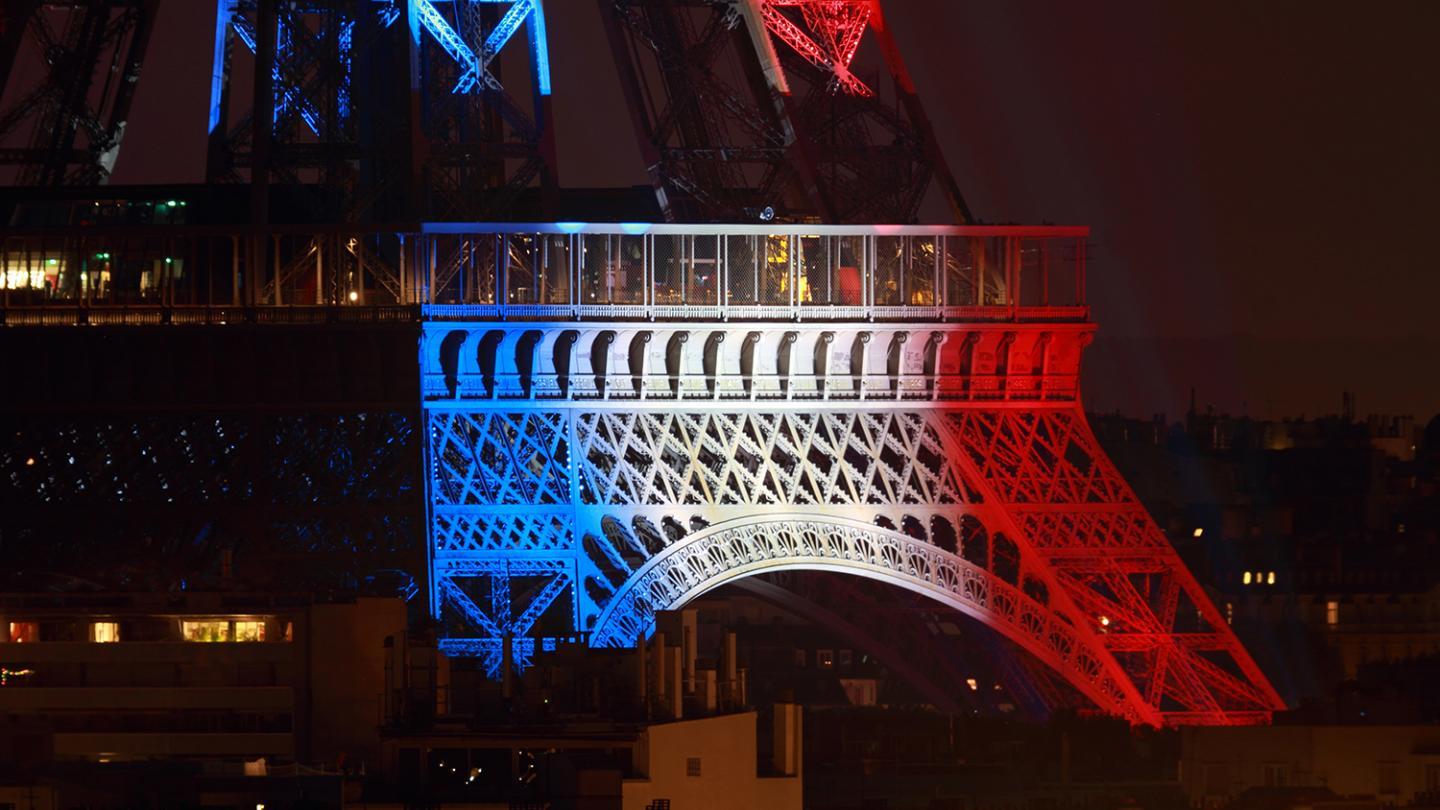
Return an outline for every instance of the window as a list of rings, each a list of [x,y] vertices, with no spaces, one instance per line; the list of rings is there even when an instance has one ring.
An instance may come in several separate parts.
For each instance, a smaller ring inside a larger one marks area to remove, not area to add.
[[[1284,787],[1288,785],[1288,765],[1284,763],[1264,763],[1262,766],[1262,784],[1266,787]]]
[[[1425,789],[1427,792],[1440,790],[1440,764],[1427,763],[1425,767]]]
[[[1234,606],[1232,602],[1225,602],[1225,616],[1227,624],[1233,624],[1234,610]]]
[[[1250,571],[1245,571],[1242,578],[1243,584],[1247,585],[1251,584],[1252,579],[1252,575]]]
[[[1326,601],[1326,621],[1327,625],[1333,626],[1338,624],[1339,606],[1338,601]]]
[[[687,757],[686,762],[686,775],[689,777],[698,777],[702,774],[700,757]]]
[[[838,665],[843,670],[848,670],[852,667],[853,657],[852,651],[848,649],[841,649],[838,654]]]
[[[263,642],[265,638],[265,625],[263,621],[250,621],[235,621],[233,639],[238,642]]]
[[[230,642],[230,623],[225,620],[203,620],[201,621],[182,621],[182,635],[185,641],[198,642]]]
[[[220,618],[218,619],[207,619],[185,620],[181,622],[182,638],[187,641],[198,642],[266,642],[266,623],[264,619],[256,618]]]
[[[95,622],[90,624],[90,641],[97,643],[111,643],[120,641],[120,627],[118,623],[114,622]]]
[[[832,650],[826,649],[821,649],[816,651],[816,666],[822,669],[831,669],[834,665],[834,654]]]
[[[31,643],[39,641],[39,625],[35,622],[9,622],[9,638],[11,642],[18,643]]]
[[[807,651],[804,649],[796,649],[794,652],[794,664],[796,668],[805,668],[807,665]]]

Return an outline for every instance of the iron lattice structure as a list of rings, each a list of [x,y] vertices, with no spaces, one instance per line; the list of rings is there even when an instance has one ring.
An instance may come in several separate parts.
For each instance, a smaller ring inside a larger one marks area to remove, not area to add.
[[[395,35],[388,37],[400,11],[390,2],[317,2],[285,3],[268,0],[218,0],[216,7],[212,78],[207,125],[209,135],[208,178],[211,182],[238,182],[256,175],[268,182],[272,173],[279,182],[295,185],[310,183],[330,187],[336,195],[355,196],[359,191],[361,171],[375,172],[376,146],[404,146],[394,130],[370,131],[374,123],[364,115],[374,111],[356,100],[385,93],[372,79],[372,73],[385,71],[385,58],[395,52]],[[233,89],[242,75],[249,73],[250,96],[244,99]]]
[[[11,183],[34,186],[84,185],[107,182],[118,157],[157,10],[158,0],[20,0],[6,3],[0,19],[0,88],[9,104],[0,109],[0,165],[14,167]],[[24,86],[10,80],[23,74],[35,80]]]
[[[437,252],[457,239],[493,258],[493,301],[429,306],[421,344],[433,605],[450,630],[446,650],[480,656],[497,669],[507,638],[521,666],[536,649],[578,632],[597,645],[628,646],[652,627],[654,615],[740,577],[798,569],[846,572],[908,589],[983,623],[1048,667],[1100,709],[1148,724],[1263,722],[1282,703],[1091,435],[1078,401],[1079,357],[1092,332],[1083,301],[1083,229],[603,226],[515,226],[490,232],[437,225],[430,234]],[[521,288],[542,293],[535,303],[503,303]]]
[[[324,215],[346,221],[389,221],[426,216],[455,218],[503,216],[522,194],[553,185],[555,163],[549,106],[550,83],[543,8],[539,0],[221,0],[216,19],[213,83],[209,116],[211,181],[272,181],[308,189],[324,198],[311,202]],[[510,83],[528,91],[528,101],[501,79],[514,40],[527,40],[526,65],[519,71],[520,54],[509,60]],[[254,75],[249,102],[231,96],[235,76],[247,67]]]
[[[412,74],[412,85],[419,88],[416,148],[422,152],[413,158],[426,196],[420,204],[430,217],[449,218],[473,217],[504,218],[526,191],[548,193],[555,184],[556,160],[550,101],[551,88],[544,8],[540,0],[411,0],[408,5],[412,34],[418,53],[419,74]],[[525,40],[526,64],[502,64],[508,44],[518,39]]]
[[[421,522],[416,515],[420,491],[414,414],[393,412],[275,413],[159,409],[99,414],[8,414],[0,448],[0,497],[7,506],[0,518],[0,550],[5,554],[7,587],[170,591],[215,588],[240,582],[281,590],[370,589],[411,594],[424,581]]]
[[[673,221],[755,221],[768,208],[785,220],[817,219],[824,222],[913,222],[927,191],[938,187],[958,223],[973,220],[944,159],[877,0],[599,0],[647,168],[666,218]],[[891,81],[885,86],[856,74],[856,58],[867,39],[872,39]]]

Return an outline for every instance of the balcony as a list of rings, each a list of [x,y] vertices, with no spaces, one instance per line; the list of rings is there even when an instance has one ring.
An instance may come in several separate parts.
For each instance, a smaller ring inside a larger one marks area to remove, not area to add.
[[[964,322],[1086,322],[1085,292],[1086,228],[1046,226],[897,226],[428,223],[389,229],[275,227],[267,231],[188,226],[11,232],[0,238],[0,320],[5,325],[188,325],[412,322],[418,320],[572,321]]]

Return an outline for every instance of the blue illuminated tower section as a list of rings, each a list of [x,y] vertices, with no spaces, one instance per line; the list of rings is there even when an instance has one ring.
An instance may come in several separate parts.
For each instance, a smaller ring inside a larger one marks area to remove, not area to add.
[[[220,0],[216,13],[211,88],[207,124],[210,140],[209,175],[213,181],[243,181],[264,177],[278,183],[306,185],[341,209],[330,214],[346,221],[392,221],[419,217],[470,218],[507,216],[519,200],[534,208],[536,190],[553,187],[555,161],[549,107],[551,84],[542,0],[359,0],[349,3],[282,2],[278,0]],[[234,97],[233,77],[249,72],[256,77],[252,99]]]

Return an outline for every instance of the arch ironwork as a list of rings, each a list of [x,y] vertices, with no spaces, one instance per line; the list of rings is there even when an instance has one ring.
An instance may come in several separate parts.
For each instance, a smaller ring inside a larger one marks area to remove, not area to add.
[[[679,541],[648,561],[628,579],[601,614],[593,631],[592,644],[623,647],[648,632],[656,611],[678,608],[700,595],[733,580],[758,573],[794,569],[839,572],[866,577],[915,591],[995,628],[1059,672],[1102,709],[1135,721],[1154,720],[1135,702],[1126,685],[1109,674],[1105,653],[1060,613],[987,570],[926,541],[851,519],[788,513],[727,521]]]

